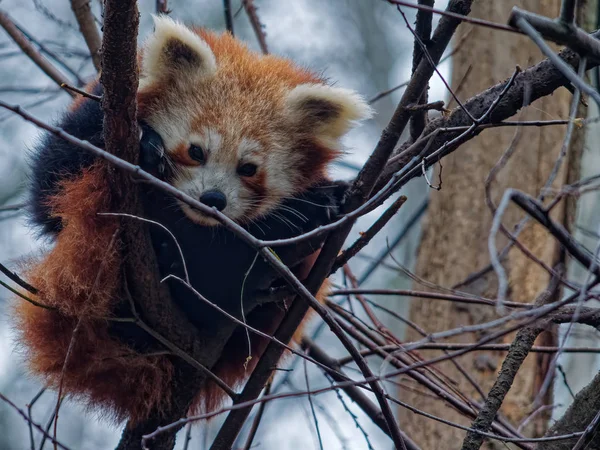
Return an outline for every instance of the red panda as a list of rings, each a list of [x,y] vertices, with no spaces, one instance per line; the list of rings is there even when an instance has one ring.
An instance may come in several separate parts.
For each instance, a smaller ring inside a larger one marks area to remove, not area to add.
[[[189,28],[164,16],[155,18],[155,30],[141,50],[138,101],[140,127],[140,166],[200,201],[221,211],[259,238],[276,239],[295,236],[332,221],[346,186],[327,179],[327,166],[341,154],[340,140],[354,123],[370,116],[371,110],[360,96],[349,90],[330,86],[323,78],[282,58],[255,54],[230,35]],[[44,309],[21,301],[15,307],[18,341],[25,350],[31,372],[44,378],[48,385],[85,402],[90,408],[103,410],[117,420],[142,421],[169,397],[174,357],[154,351],[159,347],[149,336],[105,319],[126,314],[128,306],[119,299],[122,255],[118,243],[112,245],[117,227],[116,219],[98,215],[108,210],[111,194],[106,165],[84,151],[53,136],[46,136],[32,157],[31,210],[32,222],[54,241],[52,249],[38,261],[31,262],[27,278],[38,290],[37,300],[53,309]],[[239,315],[241,286],[248,297],[269,288],[277,277],[264,261],[258,261],[248,273],[257,253],[213,219],[159,191],[143,188],[146,217],[165,225],[180,244],[191,284],[197,291],[226,310]],[[66,132],[102,147],[102,112],[98,103],[88,98],[77,100],[59,124]],[[247,355],[244,333],[237,332],[229,339],[221,359],[212,370],[230,385],[241,382],[246,373],[243,363]],[[217,312],[201,304],[182,284],[168,284],[174,301],[197,327],[210,327]],[[159,227],[149,227],[161,275],[182,274],[182,261],[171,240]],[[249,313],[248,323],[272,334],[282,317],[284,309],[272,303]],[[277,254],[299,273],[313,255],[298,255],[282,247]],[[266,341],[253,337],[254,363],[264,348]],[[196,406],[211,396],[203,391],[197,396]],[[102,94],[98,82],[92,84],[95,94]],[[77,335],[72,339],[73,331],[79,322]],[[68,363],[63,367],[71,343]]]

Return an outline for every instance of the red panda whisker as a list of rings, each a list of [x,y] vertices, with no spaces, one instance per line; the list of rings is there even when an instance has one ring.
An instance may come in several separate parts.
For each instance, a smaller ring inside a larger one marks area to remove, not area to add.
[[[303,214],[291,207],[284,205],[280,205],[279,207],[281,210],[289,212],[304,222],[308,222],[308,218]]]
[[[294,198],[287,198],[284,200],[292,201],[296,201],[301,202],[312,205],[313,206],[324,208],[332,208],[332,206],[328,205],[321,205],[317,203],[309,201],[310,200],[303,199],[296,197],[292,197]]]
[[[266,236],[266,232],[264,231],[260,225],[258,225],[257,220],[253,220],[249,222],[249,226],[250,224],[256,227],[262,234]],[[269,225],[264,224],[267,228],[271,228],[267,226]]]
[[[271,213],[274,218],[279,220],[284,224],[285,224],[292,230],[296,230],[300,232],[302,231],[301,227],[295,224],[290,220],[285,217],[279,213],[275,212]]]

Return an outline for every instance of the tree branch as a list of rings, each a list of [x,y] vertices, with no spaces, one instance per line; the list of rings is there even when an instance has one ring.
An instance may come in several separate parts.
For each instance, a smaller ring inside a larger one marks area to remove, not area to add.
[[[579,431],[584,431],[592,421],[600,410],[600,373],[598,373],[590,383],[577,394],[573,402],[561,419],[560,419],[546,432],[545,437],[550,437],[559,435],[568,434]],[[543,442],[538,445],[537,450],[571,450],[579,438],[577,437],[571,439],[555,442]],[[597,439],[589,444],[585,449],[592,450],[596,450],[600,449],[600,440]]]
[[[101,57],[100,53],[102,42],[99,31],[96,26],[95,20],[91,10],[91,0],[71,0],[71,7],[78,23],[79,29],[83,36],[90,53],[95,69],[99,72],[101,68]]]
[[[63,84],[70,84],[69,79],[42,55],[38,52],[26,37],[17,27],[11,18],[4,11],[0,11],[0,24],[3,28],[13,40],[30,59],[59,86]],[[67,91],[72,97],[76,97],[74,93]]]
[[[343,389],[346,394],[358,405],[384,433],[389,434],[385,420],[380,410],[362,391],[358,386],[349,386]],[[340,382],[347,381],[347,377],[338,376],[334,373],[342,371],[337,361],[328,356],[324,351],[308,338],[304,337],[302,340],[302,347],[309,351],[309,355],[317,361],[329,367],[335,372],[329,372],[333,380]],[[408,436],[403,433],[403,438],[408,450],[418,450],[419,448]]]
[[[447,116],[443,116],[430,122],[425,129],[421,138],[416,141],[409,140],[400,146],[378,181],[375,191],[379,191],[392,177],[394,173],[406,166],[414,158],[420,155],[427,146],[428,150],[423,157],[431,154],[446,145],[439,157],[443,157],[457,149],[460,145],[478,135],[483,129],[478,128],[470,135],[461,140],[451,141],[461,135],[460,131],[444,133],[435,132],[439,129],[469,126],[473,123],[461,108],[456,108]],[[571,82],[547,59],[523,71],[516,76],[514,82],[491,113],[486,119],[486,123],[498,123],[515,115],[523,106],[523,99],[527,88],[530,103],[553,92],[560,87],[567,85]],[[481,117],[499,97],[507,82],[503,81],[468,100],[464,105],[470,112],[472,116]],[[574,51],[567,49],[560,52],[558,56],[572,67],[577,67],[579,63],[579,57]],[[398,189],[411,179],[421,175],[422,171],[418,168],[406,174],[398,185]],[[592,60],[588,64],[588,68],[595,67],[598,63]],[[597,40],[600,35],[600,31],[589,35]],[[426,164],[431,166],[437,159]]]
[[[550,320],[546,319],[525,327],[518,331],[503,362],[502,367],[483,405],[471,427],[474,430],[486,432],[491,425],[513,383],[515,378],[525,359],[529,354],[537,338],[546,327]],[[558,277],[553,277],[548,287],[535,301],[536,306],[544,305],[556,299],[560,285]],[[469,431],[464,439],[462,450],[479,450],[485,437],[475,431]]]

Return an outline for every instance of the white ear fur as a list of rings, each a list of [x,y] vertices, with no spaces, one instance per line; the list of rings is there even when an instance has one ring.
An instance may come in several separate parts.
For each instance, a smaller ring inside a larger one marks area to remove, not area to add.
[[[142,71],[146,84],[169,75],[173,76],[184,75],[188,80],[207,77],[213,75],[217,69],[215,57],[207,43],[198,35],[184,25],[166,16],[153,16],[156,31],[145,41],[142,62]]]
[[[300,127],[311,133],[315,134],[317,138],[324,140],[327,144],[335,145],[339,139],[351,128],[354,123],[372,117],[373,111],[359,94],[351,90],[318,84],[302,84],[292,89],[287,95],[286,106],[293,121]]]

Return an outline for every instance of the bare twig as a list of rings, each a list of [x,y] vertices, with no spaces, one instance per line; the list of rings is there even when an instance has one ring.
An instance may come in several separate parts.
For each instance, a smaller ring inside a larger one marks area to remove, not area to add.
[[[586,448],[594,439],[598,439],[596,435],[600,426],[600,408],[596,415],[586,428],[574,447],[573,446],[573,450],[582,450]]]
[[[161,14],[169,14],[170,10],[168,8],[168,0],[156,0],[156,5],[155,10],[156,8],[156,13]]]
[[[575,20],[575,12],[577,4],[577,0],[562,0],[561,6],[560,17],[560,21],[567,25],[572,25]]]
[[[43,386],[27,405],[28,424],[30,440],[30,446],[31,450],[35,450],[35,441],[33,433],[32,416],[32,409],[35,404],[41,397],[45,392],[47,388]]]
[[[266,36],[264,31],[264,27],[260,21],[257,12],[257,8],[254,3],[254,0],[242,0],[242,4],[250,21],[252,27],[256,36],[260,47],[263,54],[269,54],[268,47],[266,41]]]
[[[438,65],[440,65],[444,62],[448,60],[460,50],[474,28],[471,28],[458,39],[458,41],[454,43],[452,50],[441,59]],[[409,81],[407,81],[388,89],[380,92],[368,100],[368,102],[370,105],[398,90],[408,85]]]
[[[414,39],[412,67],[411,75],[413,74],[422,58],[424,50],[426,51],[426,47],[424,43],[428,43],[431,37],[432,25],[432,12],[418,9],[417,13],[416,22],[414,33]],[[413,114],[410,123],[410,134],[412,138],[416,140],[421,134],[426,124],[427,118],[427,109]],[[434,7],[434,0],[419,0],[418,4],[430,7]],[[427,104],[428,96],[427,88],[419,100],[419,104]]]
[[[449,18],[481,26],[488,28],[511,32],[515,33],[519,33],[519,30],[512,27],[497,23],[481,19],[469,17],[466,14],[468,13],[461,14],[448,9],[442,10],[423,5],[400,0],[386,0],[388,3],[399,6],[403,6],[440,15]]]
[[[94,66],[97,71],[100,71],[101,65],[101,57],[100,53],[102,42],[99,32],[96,25],[94,17],[91,10],[91,0],[71,0],[71,7],[79,25],[79,29],[84,38],[91,55]]]
[[[24,289],[35,295],[39,292],[37,289],[18,276],[15,272],[10,271],[10,270],[0,263],[0,272],[4,274],[8,278]]]
[[[542,322],[521,328],[515,338],[502,365],[500,372],[494,384],[486,398],[484,405],[472,425],[473,430],[487,431],[499,410],[522,364],[529,353],[537,337],[544,330],[546,323]],[[536,300],[535,305],[544,305],[556,298],[560,282],[554,277],[547,289]],[[478,450],[483,442],[483,435],[472,432],[468,432],[465,438],[461,449],[466,450]]]
[[[371,240],[374,236],[378,234],[398,211],[402,205],[406,202],[407,198],[404,196],[400,196],[375,222],[366,232],[361,233],[360,237],[348,248],[341,253],[336,260],[332,269],[332,273],[344,265],[354,256],[362,250]]]
[[[17,27],[11,18],[4,11],[0,11],[0,25],[9,35],[13,40],[30,59],[45,73],[55,82],[59,85],[70,83],[66,76],[50,63],[44,56],[39,53],[25,36]],[[69,92],[74,98],[75,94]]]
[[[50,310],[56,310],[56,308],[52,306],[45,305],[35,300],[34,300],[13,288],[7,284],[0,280],[0,285],[19,297],[35,306]]]
[[[98,96],[87,92],[82,89],[66,84],[61,84],[61,88],[65,89],[65,90],[74,92],[84,97],[89,98],[95,101],[99,102],[102,100],[101,96]]]
[[[223,5],[225,21],[226,29],[234,36],[233,16],[233,12],[231,6],[231,0],[223,0]]]
[[[492,306],[497,306],[497,302],[492,300],[481,297],[478,298],[458,295],[446,294],[424,291],[393,289],[339,289],[331,292],[329,296],[365,294],[380,295],[406,296],[420,298],[453,302],[455,303],[476,304]],[[505,302],[505,305],[516,308],[532,308],[534,305],[517,302]]]
[[[354,402],[358,404],[361,408],[385,434],[390,434],[381,412],[373,402],[356,386],[348,386],[344,391]],[[321,363],[329,367],[336,372],[341,372],[341,367],[320,348],[308,338],[304,337],[302,341],[302,346],[308,350],[310,356]],[[408,450],[416,450],[420,448],[407,436],[403,433],[404,441]],[[331,375],[335,381],[345,381],[346,378],[334,375]]]
[[[576,72],[545,43],[542,37],[539,33],[527,20],[527,19],[516,14],[516,18],[515,22],[518,27],[531,38],[540,49],[545,56],[549,58],[558,69],[571,83],[579,88],[583,92],[593,98],[596,103],[600,106],[600,95],[597,91],[578,76]],[[600,56],[600,45],[596,43],[598,50],[598,54],[592,56]]]
[[[21,203],[17,204],[14,204],[0,207],[0,212],[13,211],[15,211],[23,209],[23,208],[27,207],[27,203]],[[0,90],[1,92],[1,88]]]
[[[569,24],[525,11],[514,6],[509,19],[509,25],[517,27],[517,19],[523,18],[538,32],[545,38],[562,45],[566,45],[573,50],[582,55],[596,58],[600,58],[600,46],[597,41],[583,30],[575,26],[573,23]]]
[[[40,425],[33,421],[28,417],[27,413],[19,408],[14,403],[1,393],[0,394],[0,399],[6,403],[20,415],[29,423],[44,435],[44,437],[49,439],[58,447],[64,450],[70,450],[69,448],[58,441],[51,435]]]
[[[313,419],[314,424],[316,431],[320,450],[324,450],[320,429],[313,402],[312,396],[309,393],[307,396],[309,403]],[[308,371],[306,363],[306,360],[304,360],[304,375],[306,387],[307,392],[310,392],[310,387],[309,380]]]
[[[248,434],[247,438],[242,450],[250,450],[255,437],[257,432],[265,410],[267,402],[260,402],[259,407],[251,427]],[[269,396],[271,392],[272,383],[268,383],[264,391],[264,396]]]

